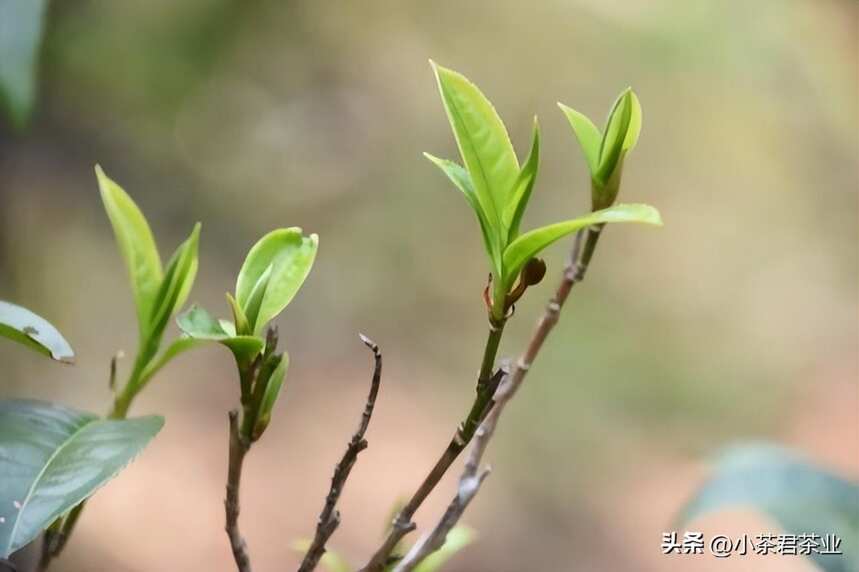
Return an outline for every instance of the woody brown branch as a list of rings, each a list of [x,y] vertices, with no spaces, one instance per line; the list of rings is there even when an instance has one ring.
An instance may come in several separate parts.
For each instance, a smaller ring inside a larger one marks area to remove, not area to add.
[[[340,524],[340,514],[336,507],[350,473],[360,452],[367,448],[368,443],[364,437],[370,422],[380,387],[382,363],[382,355],[377,344],[362,334],[360,334],[361,341],[374,353],[374,370],[371,385],[359,426],[349,442],[346,451],[340,461],[336,466],[322,512],[319,517],[314,537],[308,550],[299,568],[299,572],[310,572],[315,569],[326,550],[325,545]]]
[[[557,323],[562,309],[574,285],[583,280],[595,250],[603,225],[588,228],[585,244],[582,251],[583,230],[577,233],[571,255],[555,294],[549,302],[524,352],[516,362],[511,373],[504,377],[493,399],[494,404],[477,430],[462,473],[457,494],[451,502],[440,520],[430,533],[417,543],[397,565],[393,572],[410,572],[428,556],[443,546],[448,534],[459,521],[488,473],[488,469],[478,474],[485,453],[493,436],[499,420],[505,408],[521,386],[531,366],[538,355],[546,339]]]

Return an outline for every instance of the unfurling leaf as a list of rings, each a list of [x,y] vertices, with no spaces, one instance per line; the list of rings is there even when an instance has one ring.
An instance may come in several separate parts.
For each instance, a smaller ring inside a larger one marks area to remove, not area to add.
[[[617,100],[608,119],[600,149],[600,163],[594,176],[597,181],[604,185],[615,169],[622,153],[625,149],[625,143],[631,120],[632,112],[632,106],[631,102],[632,92],[628,89]]]
[[[625,156],[636,145],[642,125],[642,114],[640,104],[636,94],[630,89],[626,89],[617,99],[610,113],[602,134],[586,116],[563,104],[559,103],[571,126],[583,152],[591,175],[592,187],[592,205],[594,211],[611,206],[616,199],[619,189]]]
[[[507,245],[519,235],[520,224],[529,201],[535,182],[539,165],[540,141],[540,133],[538,121],[535,116],[533,126],[532,145],[528,156],[515,182],[512,195],[502,214],[502,222],[507,231]]]
[[[147,336],[156,339],[160,338],[169,319],[185,302],[195,279],[198,266],[198,249],[200,226],[199,222],[194,228],[189,238],[179,246],[168,263],[166,272],[156,296]]]
[[[178,316],[176,322],[180,329],[188,336],[196,340],[218,342],[229,348],[240,363],[248,363],[264,349],[265,342],[261,337],[246,335],[235,335],[231,332],[227,332],[222,326],[220,321],[215,319],[204,309],[195,305],[187,311]],[[186,347],[182,347],[181,352],[194,346],[189,343]]]
[[[504,252],[504,271],[510,283],[506,284],[508,290],[526,262],[537,255],[548,246],[559,239],[591,225],[620,222],[637,222],[660,226],[662,222],[658,211],[651,206],[638,204],[624,204],[593,212],[585,216],[570,220],[545,226],[525,233],[512,242]]]
[[[289,363],[289,355],[284,351],[277,366],[265,382],[265,389],[259,404],[256,420],[252,432],[252,440],[258,439],[266,429],[270,422],[273,408],[276,402],[284,382]]]
[[[751,507],[761,511],[776,521],[787,532],[798,535],[837,536],[843,543],[839,548],[844,555],[810,554],[818,566],[826,572],[849,572],[859,569],[859,484],[847,481],[809,463],[788,450],[765,444],[751,444],[731,447],[717,458],[714,475],[695,493],[682,512],[677,526],[682,526],[705,514],[734,507]]]
[[[251,248],[239,273],[236,286],[236,301],[247,318],[253,333],[257,335],[264,329],[268,322],[279,314],[293,298],[310,272],[318,247],[318,237],[314,234],[304,237],[300,228],[293,227],[273,231],[263,237]],[[249,309],[256,310],[254,319],[250,314]],[[258,306],[254,295],[259,295]]]
[[[127,266],[136,306],[141,339],[146,338],[155,301],[163,276],[161,260],[150,228],[144,216],[132,199],[121,187],[105,175],[101,167],[97,165],[95,169],[104,206],[110,220],[119,248]]]
[[[61,362],[70,363],[74,361],[74,353],[69,344],[55,327],[46,320],[27,309],[8,302],[0,301],[0,335],[18,342],[39,352]]]
[[[0,402],[0,518],[0,558],[5,558],[34,539],[56,519],[90,496],[132,461],[163,426],[163,418],[155,416],[124,420],[104,420],[93,414],[44,402],[11,400]]]

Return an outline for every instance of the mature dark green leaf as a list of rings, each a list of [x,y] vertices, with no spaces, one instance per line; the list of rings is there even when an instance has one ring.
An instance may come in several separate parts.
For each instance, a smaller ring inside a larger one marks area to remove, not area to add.
[[[513,193],[508,204],[504,210],[502,217],[502,222],[507,231],[506,245],[512,242],[519,234],[520,224],[531,195],[534,186],[539,165],[540,141],[540,131],[536,116],[534,119],[531,149],[513,187]]]
[[[775,520],[790,534],[837,535],[842,541],[840,548],[844,556],[811,554],[817,565],[827,572],[847,572],[859,570],[859,484],[847,481],[811,464],[789,451],[779,447],[763,444],[749,444],[731,447],[717,458],[714,473],[682,510],[678,525],[683,526],[700,516],[716,511],[739,506],[748,506],[758,509]]]
[[[38,54],[43,32],[43,21],[47,4],[47,0],[0,0],[0,103],[5,109],[14,125],[23,128],[29,118],[35,101]]]
[[[5,558],[31,541],[57,518],[90,496],[132,461],[163,426],[163,418],[155,416],[124,420],[103,420],[92,414],[44,402],[12,400],[0,402],[0,532],[0,557]]]
[[[455,526],[448,534],[442,547],[437,551],[431,554],[415,567],[415,572],[438,572],[454,555],[473,542],[475,536],[472,530],[464,526]]]
[[[280,313],[293,298],[310,272],[318,247],[318,236],[314,234],[304,237],[299,227],[274,230],[263,237],[251,248],[239,273],[236,286],[236,300],[250,322],[251,320],[248,310],[255,289],[263,294],[256,318],[251,324],[254,335],[263,330],[268,322]],[[268,281],[264,288],[259,284]]]
[[[155,300],[162,282],[163,274],[161,261],[152,232],[144,216],[129,195],[117,184],[105,175],[101,167],[97,165],[95,169],[104,206],[112,225],[120,251],[125,261],[129,274],[136,306],[141,339],[146,339]]]
[[[575,219],[553,224],[530,231],[520,236],[509,245],[504,254],[504,268],[505,284],[508,289],[518,275],[522,267],[529,259],[534,257],[551,244],[561,238],[592,225],[607,223],[626,222],[637,222],[661,226],[662,222],[658,211],[649,205],[637,204],[621,204],[586,215]]]
[[[477,197],[489,223],[501,238],[503,231],[500,224],[501,213],[507,204],[520,170],[517,158],[505,127],[493,106],[477,87],[462,75],[431,62],[438,84],[441,96],[464,163],[470,175]]]
[[[218,342],[229,348],[240,362],[250,361],[264,349],[265,341],[261,338],[256,336],[242,335],[236,335],[225,330],[220,321],[211,316],[206,310],[198,306],[194,305],[187,311],[179,315],[176,321],[181,330],[188,336],[196,340]],[[180,346],[173,355],[177,355],[194,345],[189,342],[181,343],[177,341]]]
[[[440,168],[463,194],[477,216],[484,242],[484,246],[494,272],[496,276],[500,276],[501,268],[501,248],[497,234],[494,227],[489,221],[478,199],[468,172],[460,165],[452,161],[438,158],[425,152],[424,156]]]
[[[70,363],[74,361],[74,353],[69,344],[55,327],[46,320],[27,309],[8,302],[0,301],[0,336],[7,337],[41,353],[61,362]]]

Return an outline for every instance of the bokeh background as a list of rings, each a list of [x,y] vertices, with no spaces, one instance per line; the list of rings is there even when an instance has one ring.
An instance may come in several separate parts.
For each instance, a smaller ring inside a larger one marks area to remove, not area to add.
[[[318,261],[304,289],[277,322],[293,361],[274,422],[246,463],[241,524],[259,571],[289,569],[298,561],[291,542],[311,534],[333,467],[356,423],[369,382],[372,360],[356,336],[362,330],[379,342],[386,356],[382,392],[363,453],[342,499],[343,524],[330,545],[357,565],[376,547],[392,504],[415,489],[470,404],[486,323],[480,296],[487,272],[476,222],[463,199],[420,152],[456,158],[456,149],[426,59],[463,71],[494,101],[521,156],[526,153],[532,115],[540,115],[544,138],[542,166],[526,227],[585,212],[589,195],[585,165],[556,100],[601,119],[620,89],[632,84],[643,102],[644,126],[639,146],[626,165],[622,200],[657,205],[667,224],[660,230],[627,226],[609,228],[594,264],[506,417],[489,456],[495,471],[466,517],[479,539],[449,564],[451,572],[552,570],[808,570],[802,559],[663,558],[659,542],[685,498],[706,477],[708,455],[728,442],[762,438],[795,447],[822,465],[854,479],[859,475],[857,134],[857,4],[850,0],[640,0],[353,2],[195,0],[128,3],[89,0],[53,3],[48,15],[36,116],[26,132],[0,127],[0,293],[57,323],[78,351],[78,366],[63,367],[0,343],[0,391],[5,396],[53,399],[97,412],[108,409],[108,360],[119,349],[134,350],[136,329],[126,274],[100,203],[92,167],[97,162],[127,189],[147,214],[164,257],[202,220],[201,267],[191,299],[226,316],[224,297],[251,243],[273,227],[299,225],[322,236]],[[167,427],[135,463],[94,498],[56,571],[232,570],[221,514],[227,439],[226,411],[238,400],[229,352],[213,347],[186,354],[160,375],[134,405],[134,413],[165,412]],[[549,251],[550,279],[529,293],[508,329],[501,353],[511,357],[521,349],[564,261],[565,244]],[[697,524],[704,531],[761,533],[776,527],[750,512],[734,511]],[[434,521],[456,486],[453,474],[416,516],[422,527]]]

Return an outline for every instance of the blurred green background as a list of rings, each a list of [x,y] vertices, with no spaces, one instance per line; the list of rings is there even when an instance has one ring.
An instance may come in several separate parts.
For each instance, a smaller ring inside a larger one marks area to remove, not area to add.
[[[795,447],[854,480],[859,473],[859,291],[857,3],[847,0],[643,0],[351,2],[195,0],[124,3],[103,1],[54,2],[47,15],[36,112],[27,132],[0,127],[0,295],[43,314],[62,330],[79,354],[77,367],[60,367],[6,344],[0,345],[2,395],[48,398],[95,411],[108,409],[107,362],[118,349],[134,350],[136,329],[127,278],[100,203],[92,167],[97,162],[132,195],[150,219],[164,257],[201,220],[200,272],[191,299],[227,315],[224,298],[250,244],[273,227],[298,225],[321,236],[319,258],[306,286],[278,323],[293,362],[272,427],[246,463],[242,525],[259,570],[280,569],[298,563],[290,541],[312,533],[332,469],[359,417],[372,363],[356,334],[362,330],[381,344],[385,357],[383,387],[368,441],[342,500],[343,524],[330,545],[358,564],[375,548],[392,502],[415,489],[469,406],[486,326],[481,297],[487,271],[476,221],[460,195],[420,153],[458,158],[427,59],[464,72],[484,90],[504,118],[520,156],[526,154],[532,115],[540,116],[544,152],[526,228],[583,213],[590,205],[587,169],[556,100],[600,119],[623,87],[633,85],[645,110],[641,141],[625,167],[621,200],[659,206],[667,225],[662,229],[610,227],[591,269],[506,418],[489,456],[495,471],[466,517],[479,540],[450,564],[450,571],[597,570],[708,570],[714,561],[667,560],[658,545],[683,499],[703,478],[706,454],[728,441],[762,437]],[[239,397],[228,353],[216,347],[188,354],[170,366],[135,403],[135,413],[166,412],[167,428],[131,468],[96,496],[57,570],[232,570],[222,523],[222,489],[226,467],[226,412]],[[549,279],[520,302],[501,349],[504,356],[518,354],[556,280],[568,248],[562,244],[549,251]],[[456,483],[451,477],[416,517],[422,527],[436,520]],[[718,570],[763,570],[761,563],[734,560]],[[769,559],[772,570],[802,570],[803,562]]]

